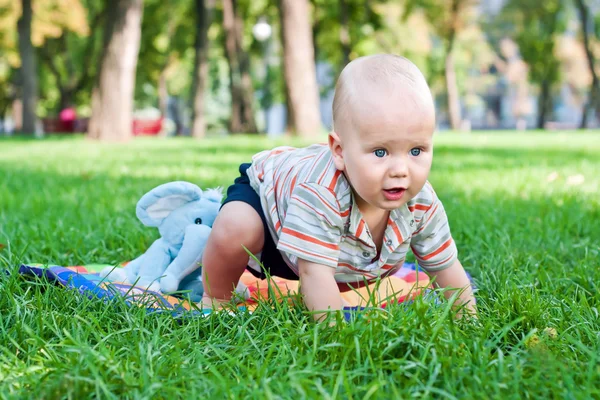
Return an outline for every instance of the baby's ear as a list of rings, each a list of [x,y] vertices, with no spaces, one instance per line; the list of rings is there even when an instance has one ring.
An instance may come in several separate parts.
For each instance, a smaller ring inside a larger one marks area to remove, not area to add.
[[[342,144],[340,139],[338,135],[334,130],[329,133],[328,141],[329,147],[331,151],[333,158],[334,163],[337,169],[343,171],[345,167],[342,152]]]

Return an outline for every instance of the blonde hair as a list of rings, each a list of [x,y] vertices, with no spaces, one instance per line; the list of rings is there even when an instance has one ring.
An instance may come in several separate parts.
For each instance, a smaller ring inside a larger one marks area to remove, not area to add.
[[[423,75],[416,65],[405,57],[389,54],[377,54],[358,58],[347,64],[341,73],[336,84],[332,109],[333,115],[333,126],[335,130],[336,122],[346,117],[345,110],[357,99],[366,96],[369,90],[373,88],[384,88],[388,89],[396,83],[412,89],[410,98],[413,103],[434,107],[430,90]]]

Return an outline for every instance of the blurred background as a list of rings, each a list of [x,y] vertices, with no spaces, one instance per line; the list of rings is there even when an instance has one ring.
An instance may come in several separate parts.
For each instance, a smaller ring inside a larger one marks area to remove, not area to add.
[[[600,114],[600,88],[596,58],[600,56],[600,0],[208,0],[0,0],[0,135],[31,135],[85,133],[91,138],[122,141],[136,135],[183,136],[201,137],[253,132],[273,136],[289,133],[304,137],[319,135],[331,127],[331,107],[335,79],[346,63],[359,56],[381,52],[396,53],[410,58],[425,74],[436,100],[439,130],[503,130],[596,128]]]

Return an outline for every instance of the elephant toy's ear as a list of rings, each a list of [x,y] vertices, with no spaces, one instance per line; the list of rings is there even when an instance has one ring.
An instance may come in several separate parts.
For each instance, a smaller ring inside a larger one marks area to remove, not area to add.
[[[218,188],[208,189],[203,193],[203,198],[210,201],[217,203],[221,203],[223,197],[222,188],[220,187],[216,187]]]
[[[137,203],[136,214],[139,219],[145,226],[158,227],[161,223],[171,212],[188,203],[194,201],[199,201],[203,196],[202,191],[198,186],[188,182],[180,181],[176,181],[160,185],[144,195]]]

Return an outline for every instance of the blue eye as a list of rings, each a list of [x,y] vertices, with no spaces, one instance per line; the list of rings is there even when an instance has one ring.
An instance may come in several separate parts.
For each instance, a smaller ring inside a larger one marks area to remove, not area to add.
[[[378,149],[373,152],[376,157],[381,158],[387,155],[387,151],[383,149]]]
[[[410,154],[415,157],[420,155],[422,150],[418,148],[413,148],[412,150],[411,148]]]

